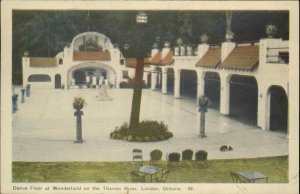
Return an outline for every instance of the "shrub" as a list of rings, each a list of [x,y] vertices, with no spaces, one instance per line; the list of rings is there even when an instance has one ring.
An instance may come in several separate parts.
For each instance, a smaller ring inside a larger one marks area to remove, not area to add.
[[[110,133],[110,137],[113,139],[119,139],[132,142],[152,142],[165,140],[170,138],[174,136],[173,135],[169,130],[168,132],[168,126],[164,124],[165,123],[161,121],[161,122],[149,120],[145,120],[145,121],[140,122],[137,129],[130,129],[128,123],[123,123],[120,127],[120,128],[116,127],[114,131]]]

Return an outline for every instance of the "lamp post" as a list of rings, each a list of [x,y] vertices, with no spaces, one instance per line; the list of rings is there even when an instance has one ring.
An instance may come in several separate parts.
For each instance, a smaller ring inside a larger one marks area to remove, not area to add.
[[[207,108],[209,103],[209,101],[208,97],[204,96],[201,96],[198,101],[198,105],[199,107],[198,111],[200,112],[200,136],[201,138],[206,137],[205,130],[205,113],[207,112]]]
[[[139,125],[140,109],[141,100],[143,83],[144,60],[146,56],[147,49],[149,48],[146,44],[144,38],[143,39],[144,34],[142,29],[148,21],[148,17],[146,13],[142,12],[140,12],[136,15],[135,22],[137,26],[138,33],[136,37],[136,45],[128,46],[130,45],[126,44],[124,50],[125,57],[131,57],[136,58],[135,77],[133,81],[133,89],[134,87],[132,102],[132,106],[130,119],[130,123],[129,125],[131,129],[137,129],[138,125]]]

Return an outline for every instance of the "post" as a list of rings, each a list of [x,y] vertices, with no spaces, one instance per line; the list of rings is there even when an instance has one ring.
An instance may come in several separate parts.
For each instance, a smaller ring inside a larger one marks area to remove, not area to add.
[[[30,97],[30,86],[32,85],[29,84],[27,85],[26,86],[26,97]]]
[[[78,109],[74,112],[74,116],[76,116],[76,141],[73,143],[81,143],[83,142],[82,135],[82,122],[81,115],[83,115],[83,111],[82,111],[79,109]]]
[[[12,99],[12,113],[15,113],[18,109],[17,102],[18,98],[18,94],[13,94]]]
[[[201,96],[198,101],[198,105],[199,107],[198,111],[200,112],[200,135],[198,135],[202,138],[206,137],[205,130],[205,112],[207,112],[207,108],[209,103],[209,101],[208,97],[204,96]]]
[[[24,94],[25,96],[25,89],[21,89],[22,96],[21,101],[21,103],[24,103],[25,101]]]
[[[205,110],[201,110],[200,113],[200,137],[206,137],[205,132],[205,113],[206,111]]]
[[[85,106],[86,102],[82,97],[75,97],[74,100],[73,104],[73,108],[77,110],[74,112],[74,116],[76,116],[76,141],[73,143],[81,143],[83,142],[82,135],[82,122],[81,115],[83,115],[83,111],[80,110]]]

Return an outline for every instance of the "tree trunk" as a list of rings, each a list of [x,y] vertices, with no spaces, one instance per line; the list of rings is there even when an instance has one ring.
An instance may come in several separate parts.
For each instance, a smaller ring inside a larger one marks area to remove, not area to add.
[[[136,129],[139,123],[140,110],[141,100],[142,91],[143,83],[143,77],[144,61],[144,57],[138,57],[137,60],[136,70],[135,74],[136,73],[133,84],[134,89],[133,93],[132,104],[131,114],[130,121],[130,128],[132,129]]]

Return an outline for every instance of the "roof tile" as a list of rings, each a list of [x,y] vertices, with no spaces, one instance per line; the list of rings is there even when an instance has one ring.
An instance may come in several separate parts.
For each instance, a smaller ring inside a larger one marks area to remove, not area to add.
[[[126,67],[133,68],[135,68],[137,64],[137,59],[135,58],[127,58],[126,57],[125,62]],[[148,65],[150,61],[150,60],[149,58],[145,58],[144,61],[144,65],[147,66],[148,66]]]
[[[171,65],[174,61],[173,56],[173,52],[171,51],[161,60],[160,64],[163,65]]]
[[[30,60],[30,67],[55,67],[57,66],[57,62],[56,58],[52,57],[31,57]]]
[[[73,59],[79,61],[91,60],[95,60],[100,61],[100,60],[104,61],[108,61],[111,60],[111,56],[109,51],[100,52],[98,51],[74,51]]]
[[[210,48],[202,58],[196,63],[196,67],[207,67],[216,68],[220,62],[221,60],[221,49],[219,48]]]
[[[259,46],[257,45],[253,46],[239,46],[235,48],[232,52],[224,61],[220,66],[220,68],[234,69],[241,70],[247,70],[251,71],[252,70],[258,65],[259,59]]]

